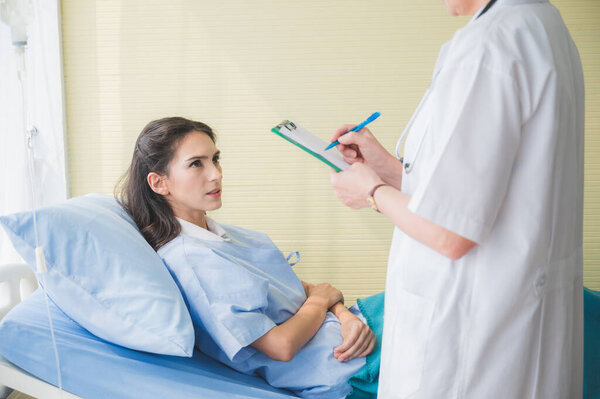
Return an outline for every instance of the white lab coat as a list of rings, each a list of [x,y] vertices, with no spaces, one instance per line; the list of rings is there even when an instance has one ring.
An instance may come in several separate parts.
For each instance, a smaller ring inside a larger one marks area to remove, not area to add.
[[[582,301],[582,241],[584,110],[583,76],[578,52],[557,10],[545,0],[499,0],[488,12],[465,25],[442,49],[434,73],[432,84],[407,128],[409,133],[405,146],[402,191],[411,196],[409,210],[479,244],[460,260],[452,261],[395,229],[388,266],[379,398],[503,398],[581,398],[582,383],[583,344]]]

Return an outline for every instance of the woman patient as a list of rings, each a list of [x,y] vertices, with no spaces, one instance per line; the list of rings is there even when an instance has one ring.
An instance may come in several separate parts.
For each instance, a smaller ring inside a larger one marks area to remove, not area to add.
[[[122,205],[132,217],[146,239],[162,258],[179,286],[190,311],[196,332],[196,345],[202,352],[243,373],[260,375],[273,386],[288,389],[303,397],[344,398],[353,390],[349,380],[359,372],[365,373],[366,358],[373,350],[377,340],[357,306],[345,308],[341,291],[328,284],[312,284],[303,282],[297,277],[281,252],[265,234],[230,225],[220,224],[206,216],[206,212],[221,208],[222,175],[215,135],[208,125],[175,116],[150,122],[142,131],[137,140],[131,165],[123,180],[120,195]],[[364,392],[354,388],[353,397],[370,397]]]

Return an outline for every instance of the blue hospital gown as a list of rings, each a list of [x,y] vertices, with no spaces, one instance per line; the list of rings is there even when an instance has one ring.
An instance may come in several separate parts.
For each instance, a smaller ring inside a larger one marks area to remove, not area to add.
[[[334,358],[332,350],[343,342],[339,320],[330,312],[314,337],[288,362],[274,361],[249,345],[275,326],[284,322],[296,313],[306,299],[305,293],[301,282],[289,265],[281,252],[265,234],[230,225],[219,225],[207,218],[209,229],[218,232],[217,239],[206,239],[208,231],[180,220],[183,230],[180,235],[161,248],[158,252],[182,291],[193,321],[196,335],[196,346],[204,353],[240,372],[260,375],[271,385],[293,391],[301,397],[314,398],[343,398],[352,391],[347,381],[365,365],[365,357],[359,358],[343,363]],[[356,306],[350,309],[362,319],[360,312]]]

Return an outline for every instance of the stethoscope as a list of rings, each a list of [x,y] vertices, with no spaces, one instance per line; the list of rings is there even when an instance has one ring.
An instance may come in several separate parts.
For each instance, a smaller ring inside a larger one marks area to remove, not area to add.
[[[430,94],[434,85],[436,79],[438,76],[443,66],[440,66],[437,71],[435,71],[432,82],[420,102],[415,112],[412,116],[405,128],[396,145],[395,153],[398,160],[403,163],[404,170],[406,174],[410,174],[414,168],[415,162],[421,149],[425,137],[429,129],[429,125],[430,121],[429,118],[424,128],[425,132],[420,137],[414,153],[413,158],[410,162],[405,162],[404,157],[400,155],[400,150],[407,136],[413,125],[416,118],[420,113]],[[494,4],[498,0],[490,0],[480,13],[474,18],[477,19],[487,12]]]
[[[399,161],[403,163],[404,171],[406,174],[410,174],[414,167],[415,162],[417,158],[428,130],[429,130],[429,121],[428,121],[424,132],[419,139],[412,160],[405,162],[404,157],[400,155],[400,150],[407,136],[413,125],[416,118],[421,111],[423,106],[426,102],[430,94],[433,84],[432,80],[432,83],[421,100],[415,112],[412,116],[405,128],[402,134],[397,142],[395,151],[396,157]],[[439,72],[437,72],[433,80],[436,78]]]

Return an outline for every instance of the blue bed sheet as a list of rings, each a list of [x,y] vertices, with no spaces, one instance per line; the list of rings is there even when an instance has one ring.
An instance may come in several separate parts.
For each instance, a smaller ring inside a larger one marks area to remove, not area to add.
[[[50,301],[50,307],[60,359],[63,389],[84,398],[215,398],[283,398],[296,397],[292,393],[272,387],[260,378],[239,373],[209,358],[196,350],[192,358],[186,358],[145,353],[127,349],[107,342],[93,335],[70,319]],[[44,293],[38,290],[15,308],[0,322],[0,354],[11,362],[46,382],[57,385],[57,376],[53,349],[49,329]]]

